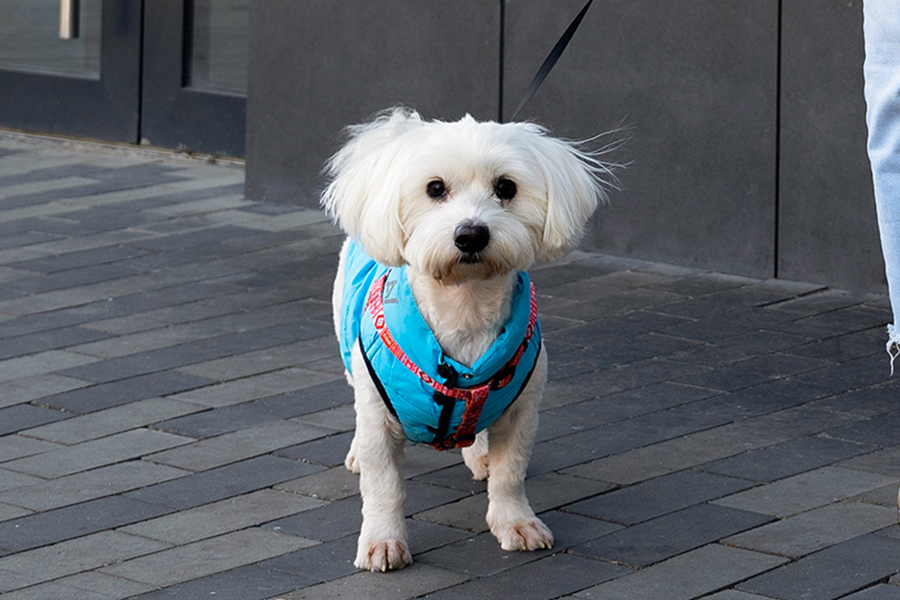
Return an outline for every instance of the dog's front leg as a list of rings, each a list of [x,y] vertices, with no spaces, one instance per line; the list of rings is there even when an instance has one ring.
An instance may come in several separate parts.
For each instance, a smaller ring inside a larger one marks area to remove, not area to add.
[[[531,381],[515,404],[489,428],[488,461],[489,466],[488,485],[489,506],[486,519],[491,530],[504,550],[527,550],[548,549],[552,547],[553,539],[552,533],[534,513],[526,497],[524,483],[527,467],[537,428],[539,403],[546,374],[546,360],[542,352]]]
[[[353,444],[360,477],[360,487],[363,503],[362,513],[363,519],[355,564],[357,568],[375,571],[384,571],[402,568],[413,561],[408,549],[406,527],[403,514],[404,488],[401,470],[403,459],[405,436],[401,426],[390,414],[370,379],[364,375],[355,379],[355,403],[357,427]],[[358,351],[354,355],[354,373],[365,373],[365,368],[361,363],[358,368],[355,363]]]

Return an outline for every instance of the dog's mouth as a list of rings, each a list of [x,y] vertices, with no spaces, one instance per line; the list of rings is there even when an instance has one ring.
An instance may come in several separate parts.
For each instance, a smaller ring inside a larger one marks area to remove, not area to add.
[[[458,260],[459,263],[469,265],[476,265],[483,264],[485,261],[483,255],[480,253],[461,253]]]
[[[504,275],[509,271],[508,266],[501,264],[484,253],[459,253],[454,260],[434,270],[432,274],[435,279],[445,284],[457,284],[465,281],[484,280],[497,276]]]

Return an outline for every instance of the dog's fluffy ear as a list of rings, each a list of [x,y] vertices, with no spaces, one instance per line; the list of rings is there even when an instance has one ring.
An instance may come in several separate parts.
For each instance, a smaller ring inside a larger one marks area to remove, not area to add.
[[[401,225],[399,212],[400,196],[400,179],[396,164],[397,155],[403,147],[397,142],[405,132],[423,123],[417,112],[397,108],[365,124],[352,126],[347,129],[349,140],[328,162],[326,172],[332,179],[322,196],[321,203],[328,214],[378,262],[393,266],[401,266],[405,234]]]
[[[600,202],[605,202],[606,197],[601,176],[609,173],[609,169],[592,155],[579,149],[575,143],[547,136],[542,133],[534,147],[547,186],[547,212],[542,241],[536,257],[542,261],[550,261],[560,257],[575,248],[583,234],[585,224]]]

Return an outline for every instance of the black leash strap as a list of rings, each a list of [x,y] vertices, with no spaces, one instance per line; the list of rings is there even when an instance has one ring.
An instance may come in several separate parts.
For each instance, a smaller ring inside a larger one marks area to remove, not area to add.
[[[593,0],[588,1],[560,38],[547,57],[532,80],[530,85],[523,98],[514,112],[508,121],[513,121],[539,88],[560,57],[580,25]]]

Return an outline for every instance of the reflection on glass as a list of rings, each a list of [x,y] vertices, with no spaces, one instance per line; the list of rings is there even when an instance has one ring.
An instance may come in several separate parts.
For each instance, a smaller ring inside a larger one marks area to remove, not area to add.
[[[249,0],[188,0],[186,7],[189,54],[189,62],[186,69],[188,86],[196,89],[246,95],[247,84],[248,34],[248,10]]]
[[[102,0],[79,0],[78,5],[78,37],[65,40],[60,38],[60,0],[0,0],[0,69],[82,77],[100,80],[100,52]]]

